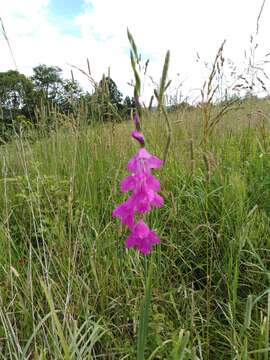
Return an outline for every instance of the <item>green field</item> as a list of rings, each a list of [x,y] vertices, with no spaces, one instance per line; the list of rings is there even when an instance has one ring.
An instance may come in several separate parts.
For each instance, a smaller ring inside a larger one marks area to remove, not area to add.
[[[145,273],[151,261],[153,268],[151,301],[145,359],[269,359],[270,285],[270,134],[269,125],[270,103],[267,99],[248,98],[222,117],[206,144],[201,143],[203,136],[202,109],[179,110],[168,115],[174,133],[165,168],[154,173],[160,181],[165,205],[147,215],[147,221],[160,236],[161,242],[147,258],[134,250],[126,250],[123,244],[128,233],[111,214],[114,207],[125,198],[119,190],[119,183],[126,173],[126,163],[139,146],[129,137],[133,124],[129,121],[117,124],[110,123],[62,127],[49,136],[34,140],[24,133],[0,149],[1,180],[0,187],[0,359],[136,359],[140,307],[145,291]],[[166,142],[166,123],[160,114],[145,114],[143,124],[147,150],[161,158]]]

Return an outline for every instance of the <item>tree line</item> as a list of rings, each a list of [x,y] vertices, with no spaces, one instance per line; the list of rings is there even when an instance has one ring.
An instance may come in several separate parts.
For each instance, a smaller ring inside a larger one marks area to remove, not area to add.
[[[99,83],[95,83],[94,89],[92,93],[85,91],[75,79],[64,79],[62,75],[62,69],[56,66],[48,66],[43,64],[33,68],[33,75],[29,78],[16,70],[11,70],[4,72],[0,72],[0,110],[1,136],[10,128],[18,126],[21,121],[33,125],[38,124],[39,113],[41,108],[54,109],[58,113],[66,115],[77,115],[83,105],[86,121],[98,120],[105,121],[112,119],[117,121],[129,116],[131,110],[134,106],[132,99],[127,96],[123,99],[123,94],[119,91],[115,82],[109,77],[103,76]],[[51,112],[47,110],[48,122],[50,117]]]

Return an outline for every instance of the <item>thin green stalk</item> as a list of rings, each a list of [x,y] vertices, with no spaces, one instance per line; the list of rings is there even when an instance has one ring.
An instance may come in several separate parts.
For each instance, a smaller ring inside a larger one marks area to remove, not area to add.
[[[146,256],[145,261],[145,268],[146,272],[145,281],[145,295],[141,305],[140,314],[138,334],[137,349],[137,360],[144,360],[145,358],[145,349],[147,338],[148,328],[149,314],[151,299],[152,283],[152,279],[153,265],[151,260],[149,268],[147,270],[147,263],[148,259]]]
[[[164,166],[167,160],[169,149],[171,144],[172,136],[172,129],[171,124],[169,120],[168,115],[164,107],[165,106],[161,106],[162,112],[165,118],[167,127],[167,140],[164,151],[163,158],[164,164]]]
[[[65,338],[63,330],[56,312],[52,297],[51,296],[48,289],[44,283],[45,282],[41,281],[41,285],[45,294],[47,300],[49,305],[53,320],[54,321],[61,344],[64,354],[64,360],[71,360],[69,348],[68,344]]]

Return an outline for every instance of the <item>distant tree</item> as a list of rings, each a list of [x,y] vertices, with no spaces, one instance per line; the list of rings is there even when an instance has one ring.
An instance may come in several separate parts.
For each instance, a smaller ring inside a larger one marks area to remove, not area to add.
[[[106,121],[110,120],[115,121],[120,121],[120,114],[123,107],[122,100],[123,96],[119,90],[118,90],[117,86],[113,80],[109,77],[103,77],[96,87],[94,93],[90,97],[90,111],[92,118],[101,121]]]
[[[111,104],[116,106],[118,110],[119,109],[122,108],[122,101],[123,97],[122,93],[118,90],[116,83],[109,77],[102,77],[104,78],[100,81],[99,85],[102,90],[103,88],[105,93],[107,91]]]
[[[24,75],[15,70],[11,70],[6,72],[0,72],[0,106],[2,110],[2,119],[6,122],[10,123],[17,115],[24,115],[30,117],[33,115],[33,111],[34,103],[33,104],[34,91],[32,82]]]
[[[128,96],[126,96],[123,101],[123,110],[122,112],[124,117],[128,117],[129,118],[133,109],[135,109],[136,105],[135,104],[134,99],[132,99]]]
[[[63,81],[61,77],[62,69],[56,66],[48,66],[43,64],[33,68],[33,75],[31,78],[32,81],[36,90],[39,94],[44,96],[46,100],[57,101],[59,95],[63,84]]]
[[[72,80],[66,79],[62,81],[62,85],[59,89],[58,99],[57,101],[61,111],[65,113],[73,113],[75,112],[77,108],[79,103],[84,96],[84,92],[79,84],[76,80]]]
[[[176,103],[168,107],[168,111],[170,112],[174,112],[178,111],[182,112],[185,111],[189,111],[193,109],[193,106],[191,105],[186,101],[182,101],[178,103]]]
[[[123,95],[118,89],[116,83],[109,77],[103,76],[102,80],[96,85],[94,93],[90,94],[84,92],[77,81],[62,78],[62,69],[56,66],[48,66],[43,64],[33,68],[33,75],[29,78],[17,71],[12,70],[0,73],[0,119],[1,125],[0,130],[2,138],[7,128],[11,129],[10,134],[12,135],[14,128],[22,129],[22,124],[39,123],[39,119],[42,118],[42,124],[47,124],[49,130],[54,128],[56,119],[55,110],[65,114],[77,114],[80,108],[84,107],[86,118],[90,120],[94,119],[101,120],[121,121],[123,117],[128,117],[135,105],[132,99],[127,96],[123,101]],[[12,124],[12,127],[7,125]]]
[[[128,96],[127,95],[124,99],[123,104],[125,106],[128,108],[132,108],[134,105],[134,103],[132,99]]]

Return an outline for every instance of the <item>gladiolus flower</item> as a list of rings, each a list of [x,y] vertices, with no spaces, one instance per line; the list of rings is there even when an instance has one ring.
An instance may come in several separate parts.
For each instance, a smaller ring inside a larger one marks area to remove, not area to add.
[[[157,158],[157,157],[150,154],[148,152],[145,148],[141,148],[135,155],[135,156],[130,159],[128,163],[127,169],[131,172],[135,173],[140,172],[149,172],[154,168],[159,168],[163,165],[163,161]]]
[[[142,147],[137,152],[128,162],[127,169],[130,173],[121,183],[120,188],[121,192],[132,192],[129,198],[113,210],[113,216],[120,218],[120,221],[130,229],[131,233],[128,237],[125,244],[127,248],[134,247],[144,254],[148,254],[151,250],[154,244],[158,244],[160,240],[154,231],[150,230],[148,227],[140,217],[145,213],[149,212],[154,207],[159,207],[163,205],[163,198],[157,193],[160,189],[160,183],[152,174],[152,169],[160,168],[163,164],[163,161],[151,154],[143,147],[145,143],[143,134],[140,132],[139,119],[138,113],[136,111],[134,118],[136,129],[131,134],[133,138],[139,142]],[[137,223],[135,217],[139,217]]]
[[[134,247],[138,249],[141,253],[147,254],[151,252],[152,248],[153,245],[156,244],[160,243],[160,239],[158,237],[155,232],[150,230],[143,220],[139,220],[138,222],[133,228],[132,232],[128,237],[125,244],[127,248]]]
[[[145,142],[144,137],[142,133],[136,130],[132,132],[132,137],[135,139],[143,146]]]

